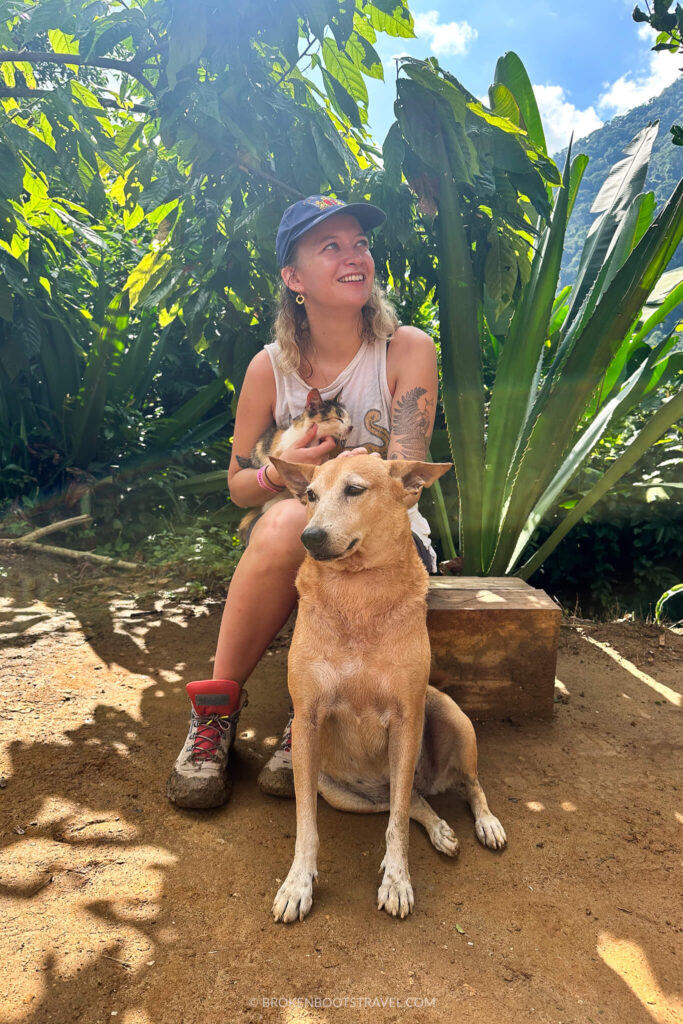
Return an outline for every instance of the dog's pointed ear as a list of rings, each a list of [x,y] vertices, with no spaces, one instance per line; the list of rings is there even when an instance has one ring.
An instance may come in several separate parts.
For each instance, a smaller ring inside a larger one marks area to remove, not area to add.
[[[296,464],[271,456],[270,461],[275,467],[285,483],[286,487],[297,497],[302,498],[306,491],[317,467],[313,465]]]
[[[407,497],[413,497],[425,486],[429,487],[440,477],[446,473],[451,467],[452,463],[433,463],[391,458],[388,463],[391,476],[398,479],[402,482]]]

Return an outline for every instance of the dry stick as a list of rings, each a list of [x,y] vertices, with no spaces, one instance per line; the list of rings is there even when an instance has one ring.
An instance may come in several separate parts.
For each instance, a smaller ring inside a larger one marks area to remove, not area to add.
[[[34,541],[43,536],[77,525],[83,525],[92,522],[92,516],[88,515],[80,515],[56,522],[30,532],[18,539],[24,542],[29,541]]]
[[[24,548],[56,556],[78,561],[86,561],[119,569],[134,570],[141,569],[139,564],[129,562],[85,551],[79,551],[31,542],[25,542],[21,539],[6,539],[0,538],[0,547],[19,548]]]

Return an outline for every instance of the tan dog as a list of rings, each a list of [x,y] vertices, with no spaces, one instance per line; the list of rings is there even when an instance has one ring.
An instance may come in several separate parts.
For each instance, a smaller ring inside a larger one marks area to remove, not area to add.
[[[293,703],[292,746],[297,825],[295,856],[288,875],[274,899],[273,914],[276,921],[302,920],[312,906],[312,884],[317,875],[317,791],[335,808],[364,813],[390,810],[377,907],[403,919],[413,908],[414,901],[407,860],[410,817],[423,824],[434,847],[452,857],[458,853],[458,840],[446,822],[438,817],[424,798],[464,781],[479,840],[494,850],[507,844],[502,824],[490,812],[477,776],[477,749],[473,725],[451,698],[429,686],[430,651],[426,622],[428,575],[414,547],[407,510],[424,484],[429,487],[450,466],[361,456],[337,459],[317,467],[272,460],[291,491],[308,503],[308,524],[301,537],[308,553],[298,573],[299,609],[289,657],[288,684]]]

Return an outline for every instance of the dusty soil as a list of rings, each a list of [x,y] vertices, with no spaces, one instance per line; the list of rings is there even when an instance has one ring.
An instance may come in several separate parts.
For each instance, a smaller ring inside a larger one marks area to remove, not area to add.
[[[452,1021],[486,1023],[529,1020],[538,1024],[672,1024],[682,1019],[680,913],[680,692],[683,635],[641,623],[602,624],[573,620],[562,626],[557,679],[564,685],[551,723],[505,721],[479,726],[480,774],[492,808],[507,828],[509,848],[497,855],[478,845],[467,808],[457,793],[432,801],[461,837],[461,857],[454,863],[434,850],[419,826],[411,824],[411,871],[416,897],[415,913],[401,923],[374,909],[386,816],[347,816],[319,802],[320,877],[311,914],[302,925],[273,925],[269,912],[274,893],[289,867],[294,845],[294,803],[261,795],[255,780],[286,716],[286,638],[276,641],[249,683],[249,704],[240,723],[232,801],[213,812],[178,812],[164,799],[165,778],[185,736],[188,706],[183,683],[209,674],[221,606],[198,606],[162,589],[169,581],[103,577],[98,571],[3,554],[2,673],[0,709],[0,1000],[2,1021],[144,1024],[211,1024],[215,1022]]]

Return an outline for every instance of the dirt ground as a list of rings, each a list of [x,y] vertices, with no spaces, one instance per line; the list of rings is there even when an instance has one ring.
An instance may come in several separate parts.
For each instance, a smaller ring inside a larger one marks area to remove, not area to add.
[[[478,845],[466,804],[455,792],[432,800],[460,837],[461,855],[454,862],[436,852],[419,826],[411,823],[410,867],[417,905],[411,918],[399,922],[374,909],[387,816],[347,816],[319,802],[320,872],[312,914],[300,925],[273,925],[269,906],[294,854],[294,802],[261,795],[255,780],[286,715],[286,637],[277,640],[248,684],[249,702],[239,725],[232,801],[211,812],[178,812],[164,798],[165,777],[185,737],[188,709],[184,682],[208,676],[221,605],[196,605],[165,589],[169,581],[103,577],[100,571],[2,553],[0,713],[0,1017],[6,1024],[83,1021],[87,1024],[217,1024],[221,1022],[452,1021],[498,1024],[528,1020],[537,1024],[674,1024],[683,1020],[680,894],[681,825],[680,722],[683,634],[650,625],[569,620],[561,629],[556,706],[552,723],[506,721],[479,726],[480,775],[492,808],[506,827],[510,846],[498,855]]]

